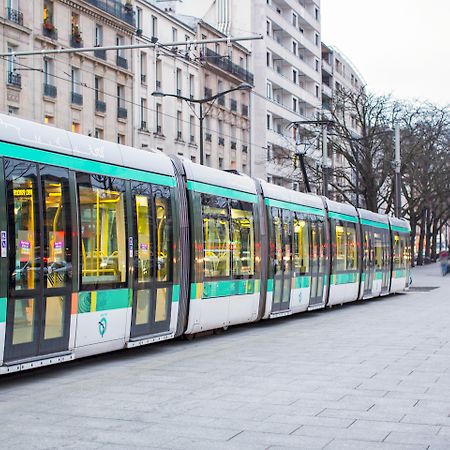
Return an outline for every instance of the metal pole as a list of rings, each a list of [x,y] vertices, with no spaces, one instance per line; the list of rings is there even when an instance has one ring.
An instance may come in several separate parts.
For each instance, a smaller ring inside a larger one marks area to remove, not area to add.
[[[200,111],[199,117],[200,125],[200,165],[203,165],[204,163],[203,144],[204,133],[203,132],[203,122],[204,118],[203,113],[203,107],[202,103],[199,103]]]
[[[97,50],[108,50],[131,49],[135,49],[157,47],[162,47],[195,46],[209,43],[232,42],[263,39],[262,34],[257,36],[246,36],[230,38],[222,38],[199,40],[192,40],[167,43],[151,42],[139,44],[118,45],[108,46],[73,48],[68,48],[48,49],[27,51],[15,52],[10,53],[6,52],[0,53],[0,57],[17,56],[15,57],[21,56],[44,55],[53,54],[76,53],[91,52]]]
[[[395,127],[395,164],[394,162],[395,168],[395,216],[400,219],[401,213],[401,176],[400,171],[401,167],[400,144],[400,128],[397,124]]]
[[[323,137],[322,148],[323,152],[322,157],[322,163],[323,183],[323,195],[328,198],[328,160],[327,137],[327,125],[326,125],[324,126],[323,127]]]

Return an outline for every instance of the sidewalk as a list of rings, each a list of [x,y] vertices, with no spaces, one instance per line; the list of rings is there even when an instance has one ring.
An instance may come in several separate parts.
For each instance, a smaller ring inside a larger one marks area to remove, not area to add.
[[[450,449],[450,275],[442,278],[438,263],[413,270],[413,290],[408,293],[265,322],[256,325],[233,327],[223,334],[199,338],[189,342],[180,340],[88,359],[0,379],[0,412],[3,448],[67,448],[100,449],[157,448],[166,449],[275,449],[290,448],[434,450]],[[437,287],[425,293],[425,288]]]

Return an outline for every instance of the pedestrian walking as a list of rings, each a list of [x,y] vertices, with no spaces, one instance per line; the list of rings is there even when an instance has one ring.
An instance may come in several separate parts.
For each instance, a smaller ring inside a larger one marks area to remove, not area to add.
[[[448,272],[448,260],[449,254],[448,250],[444,250],[440,252],[439,256],[439,260],[440,262],[442,275],[445,276]]]

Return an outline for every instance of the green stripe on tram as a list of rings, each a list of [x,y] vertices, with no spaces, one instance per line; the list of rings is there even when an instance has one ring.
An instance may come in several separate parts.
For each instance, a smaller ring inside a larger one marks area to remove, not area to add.
[[[400,269],[398,270],[394,270],[393,273],[393,278],[402,278],[406,277],[406,269]]]
[[[360,221],[362,225],[370,226],[385,229],[389,229],[389,225],[385,223],[382,223],[370,220],[365,219],[361,219]]]
[[[322,209],[303,205],[298,204],[290,202],[282,201],[269,198],[265,198],[265,202],[267,206],[275,207],[283,209],[286,209],[297,212],[301,212],[307,214],[313,214],[322,216],[326,215]]]
[[[52,152],[1,142],[0,145],[0,155],[5,157],[16,158],[23,160],[67,168],[78,171],[93,173],[114,177],[152,183],[172,187],[176,187],[176,180],[170,176],[147,172],[115,165]]]
[[[180,293],[180,285],[173,285],[172,290],[172,302],[175,303],[179,301]]]
[[[234,280],[212,281],[201,283],[191,283],[191,292],[190,299],[205,299],[223,297],[238,295],[245,295],[259,293],[260,283],[260,279],[254,280]]]
[[[258,199],[257,195],[245,192],[232,189],[204,183],[193,181],[188,181],[187,186],[188,190],[213,195],[244,201],[252,203],[257,203]]]
[[[358,273],[344,273],[340,274],[333,274],[331,279],[333,285],[348,284],[357,282],[358,278]]]
[[[310,276],[298,276],[294,278],[293,288],[295,289],[304,288],[308,288],[310,285]]]
[[[391,229],[394,231],[406,233],[410,234],[410,230],[406,228],[402,227],[396,226],[391,225]]]
[[[268,279],[267,282],[267,292],[273,292],[274,280],[272,279]]]
[[[345,214],[333,212],[329,212],[328,214],[329,218],[333,219],[346,221],[356,223],[358,223],[358,219],[357,217]]]
[[[131,290],[127,289],[113,289],[115,290],[96,291],[80,292],[78,296],[78,313],[85,313],[109,310],[125,308],[131,307],[131,301],[132,299]]]
[[[2,323],[6,322],[7,304],[7,298],[0,298],[0,323]]]

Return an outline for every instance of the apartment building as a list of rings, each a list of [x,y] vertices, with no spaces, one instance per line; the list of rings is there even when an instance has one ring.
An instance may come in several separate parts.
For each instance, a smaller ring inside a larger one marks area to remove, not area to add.
[[[204,21],[210,23],[227,35],[236,36],[262,35],[265,39],[242,42],[251,52],[252,56],[249,69],[254,75],[255,86],[251,98],[251,129],[250,136],[253,155],[252,162],[252,173],[273,182],[291,187],[298,188],[298,183],[292,184],[292,156],[295,149],[295,135],[288,125],[293,122],[317,118],[321,108],[321,67],[320,0],[254,0],[247,2],[236,0],[210,0],[202,3],[202,7],[194,0],[185,0],[177,7],[186,13],[193,11],[200,12]]]
[[[128,50],[109,51],[99,50],[94,52],[40,56],[10,57],[0,61],[0,82],[5,88],[0,91],[0,110],[28,119],[53,125],[57,127],[130,145],[132,128],[131,111],[133,77],[132,66],[132,52]],[[80,0],[76,2],[60,0],[39,0],[31,2],[23,0],[0,0],[0,14],[4,16],[0,23],[0,32],[3,37],[2,52],[18,52],[28,50],[37,50],[130,44],[136,31],[133,7],[129,1],[109,0]]]
[[[357,95],[365,90],[365,82],[362,76],[349,59],[340,51],[334,47],[322,44],[322,105],[324,116],[330,116],[330,112],[333,108],[333,104],[342,92],[348,92]],[[355,137],[360,135],[359,125],[354,110],[352,110],[351,105],[347,105],[347,109],[342,111],[342,118],[345,122],[347,127]],[[348,177],[356,177],[356,174],[352,174],[347,162],[341,154],[333,153],[330,156],[331,167],[335,173],[337,168],[349,171]],[[335,184],[343,187],[346,180],[342,177],[335,179]],[[342,200],[338,193],[331,190],[329,195],[338,200]]]
[[[170,155],[176,155],[190,159],[195,162],[200,162],[199,145],[200,137],[197,113],[193,104],[176,97],[195,98],[199,95],[199,69],[197,59],[193,49],[188,43],[196,37],[193,29],[149,1],[143,0],[135,0],[136,10],[137,44],[149,44],[149,48],[136,49],[134,72],[136,74],[134,88],[134,145],[139,148],[158,150]],[[187,43],[179,46],[165,45],[173,42]]]

